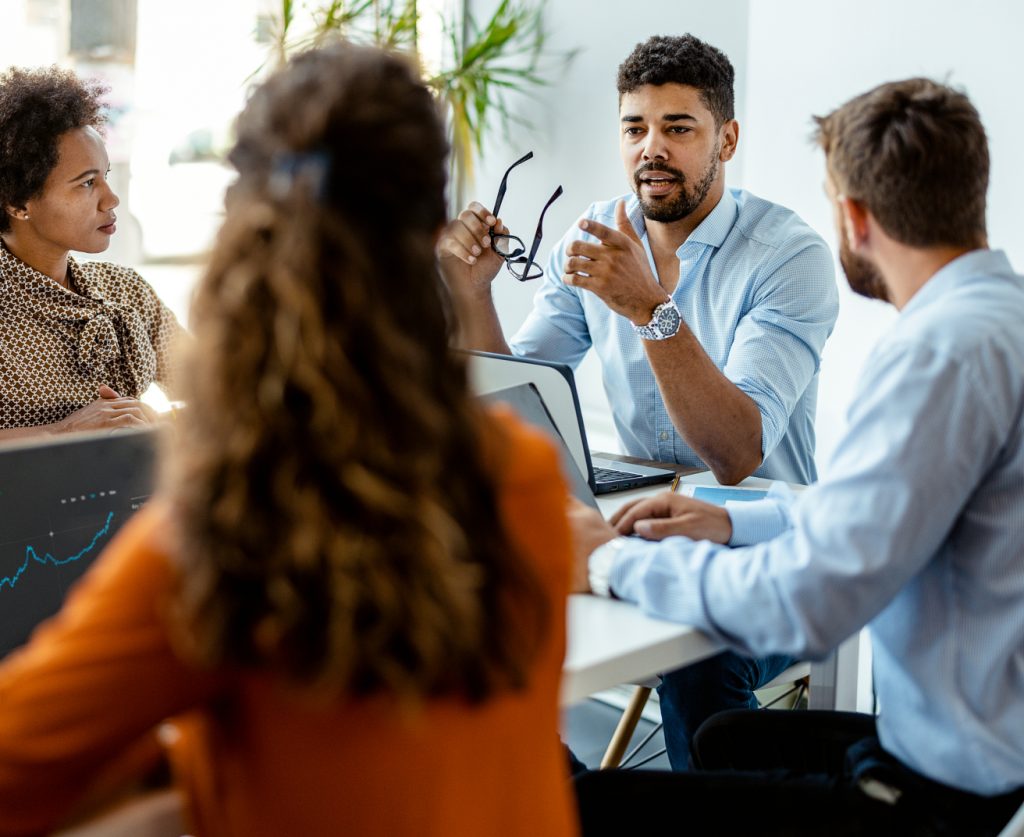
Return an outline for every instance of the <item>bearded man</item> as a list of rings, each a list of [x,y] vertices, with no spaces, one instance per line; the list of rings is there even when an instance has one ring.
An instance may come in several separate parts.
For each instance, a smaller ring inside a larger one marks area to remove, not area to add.
[[[922,77],[881,84],[818,119],[818,139],[826,157],[825,191],[833,208],[843,270],[853,291],[890,302],[900,314],[871,352],[849,405],[846,431],[821,480],[798,496],[775,490],[766,500],[721,508],[667,493],[624,507],[608,524],[585,508],[574,512],[578,583],[636,603],[650,614],[691,624],[743,653],[821,657],[864,626],[870,630],[877,715],[831,712],[727,712],[712,718],[694,735],[694,771],[685,775],[647,771],[602,771],[577,781],[585,837],[623,834],[640,817],[651,833],[679,829],[679,812],[684,810],[696,833],[811,835],[951,835],[973,837],[1019,832],[1019,821],[1002,831],[1024,800],[1024,579],[1020,557],[1024,532],[1024,280],[1001,251],[989,249],[985,215],[990,164],[987,137],[978,112],[963,92]]]
[[[656,36],[638,45],[618,70],[620,153],[632,190],[627,195],[591,205],[551,253],[531,314],[509,344],[504,338],[491,295],[491,283],[505,261],[492,245],[491,232],[508,232],[490,209],[474,201],[447,229],[438,246],[442,271],[459,302],[463,346],[577,365],[592,346],[597,352],[618,435],[626,454],[710,469],[721,483],[734,484],[750,475],[804,484],[815,481],[814,421],[820,353],[839,310],[832,257],[824,241],[793,212],[744,191],[725,188],[725,165],[736,153],[740,129],[734,114],[734,69],[724,53],[690,35],[677,37]],[[757,660],[727,653],[665,676],[659,690],[670,762],[675,769],[687,769],[691,732],[715,710],[754,706],[753,690],[774,678],[792,662],[785,654]]]

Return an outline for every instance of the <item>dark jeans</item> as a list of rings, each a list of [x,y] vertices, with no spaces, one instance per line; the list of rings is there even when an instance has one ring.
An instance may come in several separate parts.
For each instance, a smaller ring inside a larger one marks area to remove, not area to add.
[[[761,658],[747,658],[731,652],[724,652],[700,662],[663,675],[658,690],[668,758],[673,770],[689,769],[691,740],[697,729],[714,714],[728,710],[757,708],[757,702],[753,692],[775,678],[796,661],[787,656],[777,655]]]
[[[934,782],[914,772],[883,751],[876,738],[874,717],[847,712],[761,712],[739,711],[720,714],[699,728],[693,742],[693,771],[685,773],[633,770],[602,771],[583,774],[575,782],[584,837],[620,836],[624,831],[695,835],[778,835],[828,835],[834,837],[859,835],[913,837],[926,835],[995,836],[1024,800],[1024,789],[994,797],[982,797]]]

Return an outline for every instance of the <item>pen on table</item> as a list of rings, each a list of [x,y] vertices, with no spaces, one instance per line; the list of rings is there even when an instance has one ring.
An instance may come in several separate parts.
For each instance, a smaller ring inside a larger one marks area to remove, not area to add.
[[[670,493],[675,493],[680,483],[682,474],[677,472],[674,477],[671,484],[670,489]]]

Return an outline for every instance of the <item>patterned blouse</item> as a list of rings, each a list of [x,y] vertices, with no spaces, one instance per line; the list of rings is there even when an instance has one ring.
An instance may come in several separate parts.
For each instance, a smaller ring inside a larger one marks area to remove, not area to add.
[[[0,240],[0,429],[56,423],[96,399],[99,384],[106,384],[123,396],[138,398],[155,380],[166,392],[170,383],[170,346],[184,331],[153,290],[134,270],[109,263],[68,261],[74,291],[70,291],[15,257]]]

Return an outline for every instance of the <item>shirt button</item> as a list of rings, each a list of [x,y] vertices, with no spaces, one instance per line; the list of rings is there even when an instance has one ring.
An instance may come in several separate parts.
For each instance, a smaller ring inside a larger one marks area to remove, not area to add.
[[[667,441],[669,438],[669,433],[666,431],[661,431],[659,435],[660,440],[663,441]]]

